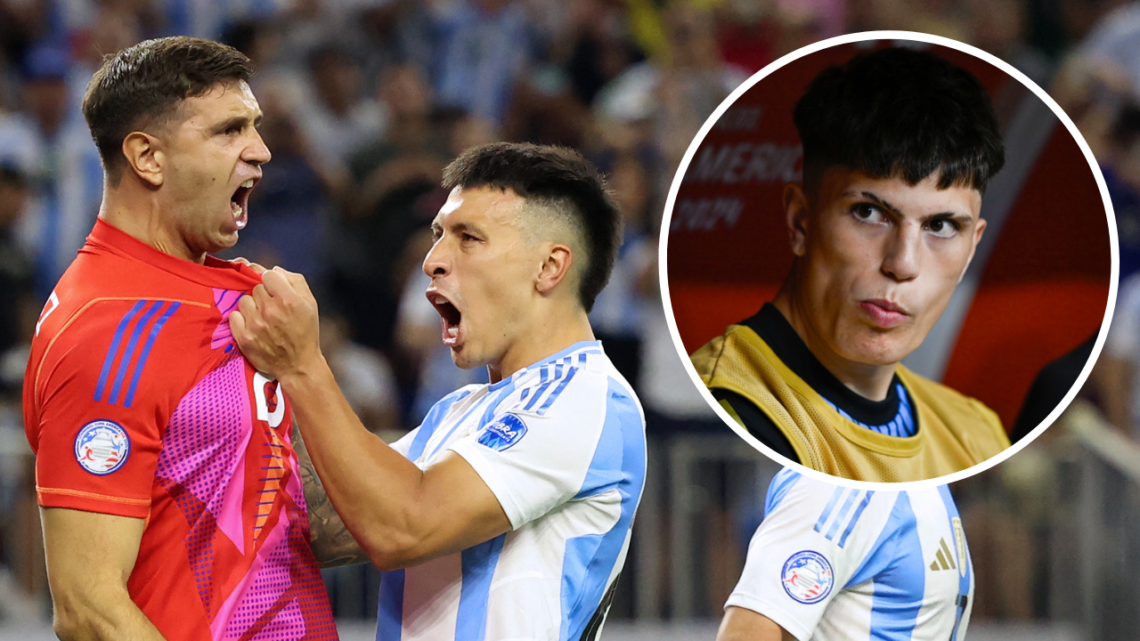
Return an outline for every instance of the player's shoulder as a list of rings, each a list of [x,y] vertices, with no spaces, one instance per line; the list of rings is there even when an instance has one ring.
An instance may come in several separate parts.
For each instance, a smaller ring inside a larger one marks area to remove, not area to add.
[[[160,298],[114,297],[97,297],[72,300],[53,292],[41,313],[33,340],[33,346],[52,350],[67,346],[79,346],[90,352],[98,345],[121,340],[124,335],[138,339],[139,335],[164,333],[168,337],[179,333],[175,331],[161,332],[162,328],[172,325],[171,318],[188,307],[202,307],[191,302]]]
[[[938,506],[948,514],[952,512],[956,513],[957,509],[955,501],[948,485],[941,485],[937,486],[927,486],[908,489],[904,491],[912,504],[928,506]]]
[[[513,414],[548,426],[563,425],[579,434],[597,434],[608,424],[644,431],[644,411],[632,387],[614,366],[597,342],[588,342],[560,352],[518,373],[507,388],[496,389],[501,383],[491,387],[489,393],[503,395],[497,409],[498,414]]]
[[[763,386],[765,382],[760,370],[763,369],[762,362],[772,363],[779,360],[772,352],[765,340],[752,328],[744,324],[733,324],[726,327],[724,332],[711,340],[690,355],[690,360],[703,382],[711,387],[733,386],[732,381],[742,377],[753,383]]]
[[[431,406],[421,422],[421,426],[433,426],[442,423],[455,406],[488,386],[484,384],[470,384],[461,387],[438,400]]]
[[[726,332],[713,338],[695,351],[690,356],[690,360],[702,380],[707,384],[711,378],[724,351],[728,329]]]
[[[616,412],[628,412],[641,416],[643,412],[638,398],[632,387],[612,363],[600,347],[589,344],[558,359],[550,361],[533,368],[522,385],[528,388],[521,394],[519,404],[524,411],[544,415],[579,415],[583,412],[609,414]]]
[[[31,385],[41,402],[55,389],[76,385],[91,392],[97,398],[126,394],[138,387],[144,371],[148,372],[147,381],[159,373],[171,382],[182,377],[171,372],[193,372],[195,368],[164,368],[165,363],[184,361],[209,344],[209,334],[201,331],[205,326],[199,322],[181,323],[193,311],[202,311],[183,300],[105,297],[68,302],[53,292],[39,320],[26,375],[26,385]],[[150,389],[154,384],[146,383],[138,389]]]
[[[803,477],[801,473],[789,468],[784,468],[775,475],[769,485],[765,503],[765,516],[773,512],[780,504],[794,486],[800,482]]]
[[[1004,429],[996,412],[977,399],[966,395],[952,388],[919,375],[900,365],[897,372],[907,390],[918,403],[925,404],[940,413],[949,426],[974,425],[981,423],[1004,434]]]
[[[894,510],[899,491],[879,491],[854,488],[825,481],[786,468],[775,475],[769,485],[765,503],[765,520],[779,512],[782,520],[790,519],[803,522],[826,534],[830,529],[853,526],[858,522],[882,525],[890,512]]]

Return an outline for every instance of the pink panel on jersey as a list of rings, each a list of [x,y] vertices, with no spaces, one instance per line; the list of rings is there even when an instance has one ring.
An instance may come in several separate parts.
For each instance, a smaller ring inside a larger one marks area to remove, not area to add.
[[[214,288],[213,292],[215,304],[222,316],[221,321],[214,331],[211,340],[211,349],[217,349],[233,342],[231,330],[229,324],[229,315],[236,309],[243,292],[238,291]]]
[[[265,548],[272,548],[273,552],[256,560],[248,576],[256,576],[252,584],[243,590],[246,595],[241,604],[231,614],[227,612],[228,624],[223,633],[219,634],[218,624],[224,617],[218,617],[213,628],[215,638],[229,640],[248,639],[271,641],[291,641],[309,635],[313,638],[336,638],[335,622],[331,618],[319,616],[326,609],[323,579],[319,573],[297,573],[292,559],[309,549],[307,513],[299,504],[287,507],[278,527],[274,527],[265,543]],[[226,612],[235,606],[235,598],[230,598],[222,608]],[[305,629],[306,618],[315,628]],[[300,490],[299,481],[295,489]]]
[[[181,401],[173,414],[163,440],[163,448],[156,469],[156,476],[183,487],[203,505],[211,518],[240,551],[244,552],[244,536],[241,511],[244,488],[244,455],[252,434],[252,425],[249,413],[250,402],[246,385],[244,359],[238,357],[206,375]],[[179,502],[189,524],[201,521],[202,513],[197,510],[190,511]]]

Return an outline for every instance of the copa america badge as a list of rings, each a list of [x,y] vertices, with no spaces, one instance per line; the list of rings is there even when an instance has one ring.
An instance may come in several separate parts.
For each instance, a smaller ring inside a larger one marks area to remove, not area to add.
[[[130,439],[124,428],[110,420],[97,420],[84,425],[80,430],[75,440],[75,455],[78,462],[86,471],[98,475],[109,475],[121,468],[128,458],[130,451]]]
[[[801,551],[792,555],[783,566],[782,575],[782,584],[787,594],[797,602],[810,605],[819,602],[828,596],[834,584],[834,575],[831,565],[823,555],[813,551]]]

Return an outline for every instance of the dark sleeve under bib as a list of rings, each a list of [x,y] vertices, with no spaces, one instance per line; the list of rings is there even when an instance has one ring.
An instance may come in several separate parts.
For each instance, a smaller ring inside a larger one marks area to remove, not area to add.
[[[727,403],[741,420],[745,428],[760,441],[778,453],[796,463],[801,463],[789,440],[770,418],[753,403],[741,395],[731,391],[715,388],[710,390],[715,398],[720,402]]]

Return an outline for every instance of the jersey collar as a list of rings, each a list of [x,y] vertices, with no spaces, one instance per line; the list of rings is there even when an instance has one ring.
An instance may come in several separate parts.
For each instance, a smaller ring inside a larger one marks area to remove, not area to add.
[[[88,243],[100,246],[201,285],[232,290],[248,291],[261,282],[261,276],[243,264],[223,260],[207,255],[204,264],[199,264],[172,256],[157,250],[113,226],[101,218],[97,218],[94,228],[87,239]]]
[[[848,413],[857,421],[869,425],[884,425],[895,419],[900,403],[898,388],[901,382],[897,374],[893,376],[885,399],[877,401],[862,396],[846,386],[817,359],[784,316],[772,303],[765,303],[757,314],[741,322],[760,336],[782,362],[827,401]]]

